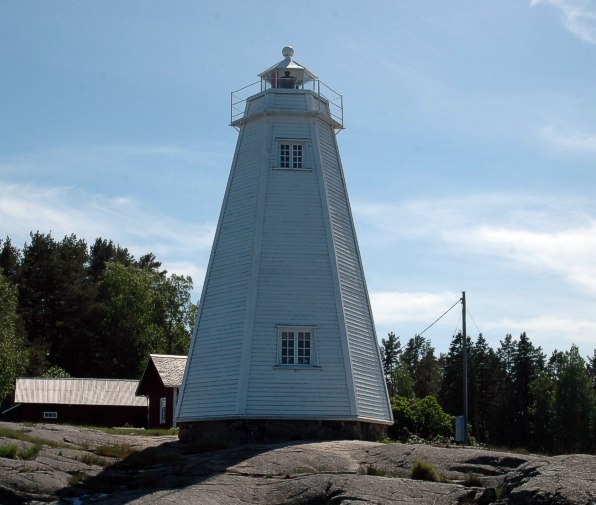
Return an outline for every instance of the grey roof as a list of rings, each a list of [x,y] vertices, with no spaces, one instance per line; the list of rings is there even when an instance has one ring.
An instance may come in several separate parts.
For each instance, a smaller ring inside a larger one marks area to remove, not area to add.
[[[167,355],[151,354],[150,358],[153,362],[161,378],[164,387],[178,387],[181,385],[187,359],[187,356],[173,355]]]
[[[15,403],[56,404],[116,406],[132,406],[145,407],[149,404],[147,398],[134,396],[140,381],[134,380],[81,378],[54,378],[50,379],[34,378],[19,378],[16,383],[15,396]]]

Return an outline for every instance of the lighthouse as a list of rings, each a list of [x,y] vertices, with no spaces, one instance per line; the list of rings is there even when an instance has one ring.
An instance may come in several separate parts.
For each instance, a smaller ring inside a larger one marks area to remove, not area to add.
[[[205,437],[244,441],[308,438],[379,438],[393,421],[356,234],[335,134],[343,128],[343,98],[320,81],[315,74],[294,60],[294,50],[289,46],[282,49],[283,59],[259,74],[259,81],[231,94],[231,125],[238,130],[237,142],[205,279],[175,417],[183,440],[195,440]]]

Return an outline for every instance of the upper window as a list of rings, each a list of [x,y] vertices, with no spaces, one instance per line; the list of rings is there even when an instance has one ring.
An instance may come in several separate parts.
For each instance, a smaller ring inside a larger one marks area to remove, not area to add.
[[[279,327],[278,332],[279,351],[278,362],[281,365],[308,366],[316,366],[315,339],[314,328],[296,327],[298,328]]]
[[[303,168],[303,144],[297,143],[279,143],[279,166],[282,168]]]

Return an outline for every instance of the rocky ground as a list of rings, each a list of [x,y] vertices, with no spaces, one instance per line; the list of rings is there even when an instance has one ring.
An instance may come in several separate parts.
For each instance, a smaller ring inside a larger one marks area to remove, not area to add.
[[[18,460],[0,457],[0,504],[42,503],[79,504],[143,504],[156,503],[218,505],[255,504],[279,505],[432,504],[559,504],[596,505],[596,456],[574,455],[551,457],[524,455],[467,448],[443,448],[420,445],[343,441],[240,446],[227,448],[179,443],[176,436],[156,437],[107,434],[96,430],[56,425],[23,425],[0,422],[0,428],[26,432],[28,440],[0,436],[0,447],[11,444],[19,446]],[[419,461],[431,463],[439,475],[441,483],[410,479],[411,469]]]

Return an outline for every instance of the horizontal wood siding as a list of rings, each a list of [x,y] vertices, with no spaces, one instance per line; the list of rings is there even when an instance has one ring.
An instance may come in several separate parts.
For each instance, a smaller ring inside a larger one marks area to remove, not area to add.
[[[193,337],[197,341],[190,347],[194,351],[191,356],[180,404],[179,419],[190,418],[227,416],[235,414],[247,297],[248,295],[256,217],[259,168],[262,164],[262,123],[249,123],[242,129],[236,161],[233,167],[214,244],[211,261],[206,278],[206,284],[200,304],[200,314],[197,327]]]
[[[390,421],[391,417],[379,355],[362,267],[360,260],[352,218],[337,147],[336,139],[331,126],[321,121],[317,121],[317,128],[331,223],[348,343],[354,383],[358,416],[375,419]]]
[[[274,109],[279,110],[298,110],[302,111],[306,110],[306,105],[305,94],[302,92],[288,92],[279,90],[273,94],[274,98],[273,105]]]
[[[350,413],[345,371],[342,357],[340,336],[326,231],[316,168],[310,171],[270,170],[265,203],[264,223],[250,370],[246,414],[251,417],[265,416],[295,418],[348,418]],[[316,326],[317,368],[295,369],[277,368],[278,325]],[[278,114],[274,118],[273,138],[309,138],[308,116],[287,118]]]

